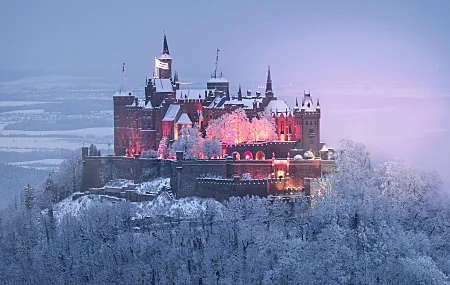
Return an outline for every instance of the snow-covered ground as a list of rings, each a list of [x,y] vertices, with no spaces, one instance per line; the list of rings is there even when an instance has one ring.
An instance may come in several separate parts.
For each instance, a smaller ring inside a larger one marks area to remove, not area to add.
[[[136,192],[141,193],[158,193],[165,189],[171,188],[170,187],[170,178],[157,178],[154,180],[150,181],[141,183],[136,189]]]
[[[44,113],[44,109],[29,109],[25,110],[18,110],[12,111],[2,112],[2,114],[39,114]]]
[[[55,165],[59,165],[65,159],[42,159],[40,160],[26,161],[16,162],[8,163],[11,165],[22,166],[27,165],[40,164]]]
[[[55,217],[59,222],[65,215],[71,215],[77,217],[84,211],[88,210],[92,207],[96,207],[104,205],[108,205],[113,203],[114,198],[108,199],[103,199],[104,196],[96,195],[85,195],[73,201],[71,196],[58,203],[54,205],[53,209]],[[117,201],[121,201],[119,198]]]
[[[40,104],[52,103],[56,103],[54,102],[48,102],[30,101],[0,101],[0,107],[4,107],[19,106],[24,106]]]
[[[65,135],[85,137],[98,137],[113,136],[113,127],[102,127],[88,128],[71,130],[49,131],[34,131],[12,130],[3,130],[4,124],[3,127],[1,126],[0,134],[5,135],[29,135],[33,136],[48,135]]]
[[[38,150],[72,149],[70,150],[74,150],[80,148],[84,145],[88,146],[92,140],[85,141],[75,140],[71,141],[70,139],[64,138],[59,138],[33,137],[0,137],[0,151],[5,151],[24,152]],[[95,143],[98,149],[108,149],[108,144],[106,143]]]
[[[85,195],[73,201],[71,196],[54,205],[53,210],[55,216],[59,222],[64,216],[69,215],[74,217],[78,217],[86,211],[95,207],[102,207],[119,203],[127,203],[131,210],[135,219],[139,219],[151,217],[164,216],[175,218],[184,218],[186,219],[198,217],[205,214],[209,211],[221,212],[224,206],[220,203],[210,198],[205,198],[191,197],[179,199],[171,199],[164,191],[158,198],[152,201],[140,202],[130,202],[114,197],[99,195]]]

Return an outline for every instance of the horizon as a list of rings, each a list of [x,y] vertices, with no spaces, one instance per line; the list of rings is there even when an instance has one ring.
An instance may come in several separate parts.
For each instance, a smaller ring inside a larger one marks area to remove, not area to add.
[[[170,52],[181,81],[192,81],[196,84],[205,84],[214,68],[216,47],[220,49],[220,65],[233,93],[240,84],[247,90],[265,84],[267,65],[271,66],[275,94],[291,106],[304,91],[311,91],[313,98],[319,97],[323,106],[322,137],[336,147],[341,138],[348,137],[365,144],[374,155],[375,162],[399,156],[427,169],[437,169],[448,188],[450,181],[444,174],[445,165],[437,157],[444,161],[450,158],[449,152],[434,152],[450,141],[448,126],[450,102],[450,86],[447,80],[450,70],[450,41],[445,28],[450,22],[444,11],[450,6],[445,0],[428,3],[421,1],[373,1],[362,4],[355,1],[310,3],[306,1],[256,5],[251,1],[243,3],[233,1],[226,3],[174,3],[173,9],[162,3],[134,2],[124,7],[116,1],[109,5],[102,1],[93,3],[86,1],[69,4],[50,1],[41,2],[19,1],[2,4],[0,22],[4,40],[0,50],[0,86],[17,83],[18,89],[22,83],[29,88],[35,84],[25,81],[31,77],[53,78],[49,75],[63,75],[89,87],[89,78],[113,90],[104,96],[111,96],[119,82],[122,61],[126,63],[126,70],[131,87],[142,94],[145,78],[150,77],[153,70],[153,57],[160,55],[164,31],[166,33]],[[8,98],[9,88],[3,87],[5,96],[0,99]],[[54,92],[64,92],[64,84]]]

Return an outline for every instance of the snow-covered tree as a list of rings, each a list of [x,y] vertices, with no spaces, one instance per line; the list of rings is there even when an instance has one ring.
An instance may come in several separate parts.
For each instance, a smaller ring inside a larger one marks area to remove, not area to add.
[[[27,210],[31,210],[33,206],[34,198],[34,190],[28,183],[27,185],[23,191],[23,197],[25,206]]]
[[[277,139],[277,137],[275,121],[269,109],[266,109],[265,111],[258,113],[258,117],[253,118],[249,126],[250,139],[256,141],[273,141]]]
[[[148,150],[143,152],[142,152],[140,156],[142,158],[157,158],[159,157],[159,153],[157,151],[153,150]]]
[[[203,142],[202,149],[202,153],[208,158],[219,156],[221,155],[222,146],[219,140],[213,139],[212,140],[208,139],[204,139]]]
[[[96,156],[100,155],[99,151],[95,145],[93,144],[92,143],[89,147],[89,156]]]
[[[182,129],[179,133],[178,138],[172,145],[170,149],[170,155],[174,156],[177,151],[183,151],[185,159],[193,159],[198,157],[202,149],[202,139],[200,134],[196,125],[192,127],[189,126]]]
[[[67,154],[65,158],[60,165],[59,169],[52,177],[55,187],[55,191],[58,192],[56,196],[58,200],[62,199],[72,194],[72,193],[80,191],[81,187],[82,165],[81,149],[77,149]]]
[[[314,158],[314,153],[311,151],[306,151],[303,156],[304,159],[310,159]]]
[[[251,139],[249,131],[250,123],[245,111],[241,108],[235,110],[229,114],[228,113],[210,122],[206,130],[206,137],[209,139],[216,139],[227,145],[230,145],[245,142]]]
[[[167,158],[168,154],[169,156],[168,142],[168,138],[167,136],[163,136],[159,144],[158,149],[158,153],[160,158]]]

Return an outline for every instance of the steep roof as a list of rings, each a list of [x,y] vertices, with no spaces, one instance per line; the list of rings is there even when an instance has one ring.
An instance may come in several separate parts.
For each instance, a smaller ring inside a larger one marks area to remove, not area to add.
[[[304,109],[308,112],[311,112],[316,111],[316,108],[310,95],[309,94],[305,94],[303,100],[302,105],[302,109]]]
[[[321,152],[325,152],[329,151],[325,144],[324,144],[320,151]]]
[[[290,109],[284,100],[271,100],[268,104],[267,106],[273,113],[277,111],[280,112],[285,112],[286,110],[290,111]]]
[[[164,116],[164,117],[162,121],[174,121],[180,109],[180,105],[175,104],[171,104],[168,109]]]
[[[207,89],[193,89],[191,90],[176,90],[176,98],[179,99],[205,99],[205,90]],[[199,98],[199,94],[200,96],[202,98]]]
[[[177,124],[181,124],[183,125],[188,124],[192,124],[192,122],[187,114],[183,112],[177,121]]]
[[[156,92],[164,92],[166,93],[173,92],[173,88],[171,80],[169,79],[156,78],[154,84],[156,88]]]
[[[166,36],[165,31],[164,34],[163,45],[162,54],[170,55],[170,54],[169,50]]]

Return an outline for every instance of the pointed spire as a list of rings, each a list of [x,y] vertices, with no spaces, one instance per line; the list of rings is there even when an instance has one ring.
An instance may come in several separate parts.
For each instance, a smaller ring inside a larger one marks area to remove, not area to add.
[[[239,85],[238,96],[238,101],[242,101],[242,98],[241,85]]]
[[[298,98],[296,96],[295,106],[298,107]]]
[[[164,32],[164,38],[163,43],[162,54],[165,54],[170,55],[168,45],[165,30]]]
[[[272,82],[270,70],[270,64],[268,67],[268,72],[266,86],[266,93],[269,92],[273,92],[272,87]]]
[[[320,104],[319,99],[318,97],[316,106],[319,107],[320,107]]]
[[[178,73],[179,72],[175,71],[174,78],[174,83],[178,83],[179,82]]]

